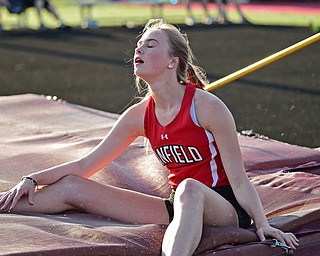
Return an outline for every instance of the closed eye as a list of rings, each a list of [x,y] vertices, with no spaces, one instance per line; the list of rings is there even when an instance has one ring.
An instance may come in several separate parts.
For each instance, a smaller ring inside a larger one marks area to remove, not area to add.
[[[147,48],[153,48],[157,45],[154,44],[160,43],[155,39],[148,39],[144,41],[138,41],[137,43],[137,47],[140,47],[144,44],[146,44]]]

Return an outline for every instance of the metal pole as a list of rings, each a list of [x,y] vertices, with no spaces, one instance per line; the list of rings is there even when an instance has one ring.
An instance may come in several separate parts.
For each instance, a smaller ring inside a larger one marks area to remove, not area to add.
[[[218,80],[205,86],[204,90],[210,91],[218,88],[239,78],[248,74],[269,64],[286,56],[307,46],[320,40],[320,33],[318,33],[314,35],[295,44],[265,58],[248,66],[237,71]]]

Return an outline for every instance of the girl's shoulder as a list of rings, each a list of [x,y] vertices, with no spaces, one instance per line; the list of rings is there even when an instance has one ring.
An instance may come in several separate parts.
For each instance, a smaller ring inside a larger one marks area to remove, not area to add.
[[[196,107],[206,107],[210,106],[212,107],[222,105],[220,106],[225,106],[224,102],[218,97],[210,92],[199,89],[196,89],[194,98],[195,100]]]
[[[136,103],[129,108],[131,111],[132,112],[136,113],[136,114],[140,113],[144,115],[145,110],[149,100],[149,97],[146,97],[144,98],[140,101],[137,103]]]
[[[197,89],[194,98],[196,114],[200,125],[206,129],[208,126],[212,126],[212,124],[217,125],[221,124],[222,126],[226,122],[232,121],[233,117],[230,111],[226,105],[220,98],[213,94],[209,92]]]
[[[129,127],[139,135],[143,135],[144,131],[144,119],[145,111],[148,100],[143,100],[131,106],[124,111],[120,117],[126,124]]]

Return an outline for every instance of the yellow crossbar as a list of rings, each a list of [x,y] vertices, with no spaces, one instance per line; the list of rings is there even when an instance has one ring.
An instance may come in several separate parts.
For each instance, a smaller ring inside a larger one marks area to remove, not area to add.
[[[286,56],[307,46],[320,40],[320,33],[318,33],[314,35],[295,44],[278,52],[267,57],[248,66],[239,70],[220,79],[207,85],[204,89],[208,91],[210,91],[218,88],[239,78],[248,74],[269,64]]]

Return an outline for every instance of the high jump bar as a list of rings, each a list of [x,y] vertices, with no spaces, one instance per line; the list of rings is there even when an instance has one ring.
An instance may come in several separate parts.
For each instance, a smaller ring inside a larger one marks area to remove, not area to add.
[[[307,46],[320,40],[320,33],[318,33],[305,39],[297,43],[282,50],[267,57],[248,66],[228,75],[218,80],[207,85],[204,89],[208,91],[210,91],[218,88],[237,79],[250,73],[265,66],[286,56]]]

